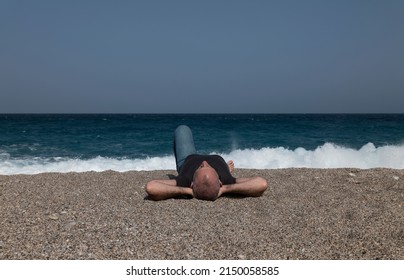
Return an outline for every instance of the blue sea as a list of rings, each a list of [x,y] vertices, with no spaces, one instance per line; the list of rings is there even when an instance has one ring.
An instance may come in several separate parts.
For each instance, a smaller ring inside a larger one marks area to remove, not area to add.
[[[156,170],[175,169],[174,158],[172,152],[173,131],[179,124],[186,124],[193,130],[196,147],[199,153],[210,154],[220,154],[227,160],[232,159],[238,168],[272,169],[300,167],[313,168],[336,168],[351,167],[367,169],[380,167],[400,169],[404,169],[404,114],[264,114],[77,114],[68,115],[50,114],[2,114],[0,118],[0,174],[34,174],[46,172],[76,172],[112,170],[121,172],[133,170]]]

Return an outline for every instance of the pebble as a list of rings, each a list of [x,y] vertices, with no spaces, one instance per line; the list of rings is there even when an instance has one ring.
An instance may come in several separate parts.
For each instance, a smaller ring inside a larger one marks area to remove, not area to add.
[[[58,214],[52,214],[48,216],[49,219],[54,220],[58,220],[59,218]]]
[[[357,176],[353,173],[349,173],[350,176],[355,177]]]
[[[72,228],[76,225],[76,222],[74,221],[69,221],[71,222],[67,222],[64,227],[66,227],[64,228],[68,230]]]
[[[394,181],[395,180],[399,180],[399,177],[397,176],[393,176]]]

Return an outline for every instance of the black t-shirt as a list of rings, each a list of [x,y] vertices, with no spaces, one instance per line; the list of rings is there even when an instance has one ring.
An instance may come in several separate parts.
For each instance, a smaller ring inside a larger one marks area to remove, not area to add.
[[[215,155],[198,155],[194,154],[196,155],[191,155],[186,158],[176,179],[177,186],[190,187],[193,180],[194,173],[202,163],[204,161],[208,162],[209,165],[215,169],[219,176],[219,178],[223,185],[235,184],[236,179],[230,174],[229,168],[227,164],[221,156]]]

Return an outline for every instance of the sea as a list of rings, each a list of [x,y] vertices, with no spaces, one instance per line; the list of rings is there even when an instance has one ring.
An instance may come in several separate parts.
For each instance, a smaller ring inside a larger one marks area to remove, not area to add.
[[[25,174],[35,174],[47,172],[75,172],[115,170],[119,172],[147,170],[174,170],[175,166],[173,152],[173,133],[176,127],[181,124],[188,125],[192,130],[197,151],[201,154],[219,154],[227,160],[233,159],[237,168],[262,169],[303,168],[358,168],[362,169],[379,168],[404,169],[404,114],[0,114],[0,175]]]

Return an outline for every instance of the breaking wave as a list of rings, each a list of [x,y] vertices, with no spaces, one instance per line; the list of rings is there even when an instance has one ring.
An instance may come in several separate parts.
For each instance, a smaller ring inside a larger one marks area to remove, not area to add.
[[[268,169],[295,168],[344,168],[348,167],[353,168],[367,169],[374,168],[383,168],[404,169],[404,145],[375,147],[371,142],[358,149],[354,149],[340,146],[331,143],[327,143],[318,147],[314,150],[307,150],[303,148],[298,148],[293,150],[284,147],[235,150],[227,154],[221,154],[225,160],[232,159],[235,163],[237,168]],[[94,171],[99,172],[109,170],[121,172],[131,171],[152,170],[175,170],[174,156],[150,157],[142,159],[136,159],[97,157],[90,159],[79,159],[59,157],[55,158],[42,158],[38,157],[13,159],[6,153],[0,153],[0,174],[4,175],[21,174],[35,174],[47,172],[79,172]]]

